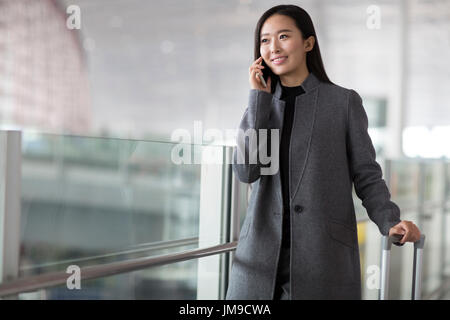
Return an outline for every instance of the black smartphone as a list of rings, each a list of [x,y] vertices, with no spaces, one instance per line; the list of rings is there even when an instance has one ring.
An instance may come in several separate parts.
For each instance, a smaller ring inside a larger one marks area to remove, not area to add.
[[[261,76],[261,73],[258,73],[259,78],[261,81],[264,87],[267,88],[267,84],[262,74]]]
[[[267,82],[268,76],[266,71],[266,74],[261,75],[261,73],[259,73],[259,77],[264,87],[267,88]],[[263,58],[262,61],[261,65],[265,67],[264,70],[268,70],[269,67],[266,64]]]

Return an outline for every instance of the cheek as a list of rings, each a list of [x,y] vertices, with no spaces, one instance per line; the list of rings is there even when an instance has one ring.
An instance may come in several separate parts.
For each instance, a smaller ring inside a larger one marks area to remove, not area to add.
[[[301,47],[299,47],[292,51],[291,50],[291,55],[293,59],[291,60],[299,61],[303,60],[304,54],[304,52]]]
[[[288,41],[284,43],[287,51],[288,50],[292,52],[300,52],[304,51],[303,44],[302,42],[298,41]]]
[[[269,52],[266,47],[261,47],[260,50],[260,54],[262,57],[266,57],[267,56]]]

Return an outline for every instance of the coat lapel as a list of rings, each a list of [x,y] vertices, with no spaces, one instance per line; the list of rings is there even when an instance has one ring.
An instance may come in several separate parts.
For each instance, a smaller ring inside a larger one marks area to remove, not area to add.
[[[289,176],[290,200],[292,201],[296,194],[300,185],[306,165],[308,157],[314,124],[317,106],[318,88],[321,81],[311,72],[302,84],[305,93],[296,97],[295,106],[295,110],[291,135],[290,139],[289,160],[290,158],[289,171]],[[280,83],[278,82],[275,90],[274,95],[278,100],[281,96],[282,90]]]

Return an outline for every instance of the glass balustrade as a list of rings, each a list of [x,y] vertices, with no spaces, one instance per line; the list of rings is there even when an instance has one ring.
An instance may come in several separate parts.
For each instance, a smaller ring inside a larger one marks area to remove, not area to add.
[[[47,134],[22,132],[20,146],[20,233],[18,279],[65,271],[73,265],[83,268],[149,257],[156,257],[233,242],[232,213],[238,227],[244,219],[250,192],[250,185],[239,182],[234,175],[229,164],[233,148],[215,145],[185,145],[174,143]],[[393,201],[400,207],[403,220],[413,220],[427,237],[424,253],[422,297],[433,295],[448,279],[448,226],[447,211],[450,193],[450,162],[442,160],[395,159],[385,161],[383,170]],[[221,299],[226,289],[226,277],[233,254],[226,253],[83,281],[83,290],[70,290],[64,284],[17,295],[21,299],[212,299]],[[377,227],[369,218],[360,200],[354,192],[355,209],[357,217],[363,299],[378,299],[379,284],[376,280],[380,270],[381,236]],[[413,245],[409,243],[402,247],[393,246],[391,258],[391,278],[389,294],[390,299],[410,299],[413,258]],[[176,164],[186,151],[192,163]],[[2,279],[4,284],[15,279]],[[204,159],[198,163],[192,160]]]
[[[81,268],[145,257],[160,256],[224,243],[226,237],[221,228],[225,208],[223,196],[226,171],[225,151],[227,147],[211,145],[202,145],[89,137],[21,132],[21,180],[20,253],[18,274],[19,278],[64,271],[70,266],[74,265]],[[186,282],[186,295],[179,298],[196,298],[196,275],[199,269],[206,267],[194,261],[140,271],[139,281],[153,283],[146,291],[141,287],[141,297],[166,296],[165,289],[181,282]],[[104,291],[115,292],[128,292],[137,278],[131,273],[113,278],[91,280]],[[67,296],[59,289],[48,288],[45,296],[57,299]],[[217,258],[213,265],[218,266],[220,262]],[[179,163],[183,155],[185,163]]]

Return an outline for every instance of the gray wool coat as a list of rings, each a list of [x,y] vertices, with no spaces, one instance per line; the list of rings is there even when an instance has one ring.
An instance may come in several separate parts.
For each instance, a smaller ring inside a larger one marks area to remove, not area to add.
[[[400,222],[400,208],[390,200],[390,194],[382,175],[381,167],[375,160],[376,154],[368,133],[368,120],[360,96],[356,91],[321,81],[311,72],[302,84],[305,93],[297,97],[290,143],[290,158],[289,173],[291,221],[291,299],[361,299],[360,263],[355,212],[352,196],[352,183],[371,220],[376,224],[383,235],[387,235],[390,228]],[[226,299],[273,299],[277,268],[281,245],[283,201],[279,169],[275,174],[261,174],[261,169],[268,166],[246,160],[245,164],[237,161],[237,152],[249,152],[249,143],[243,142],[243,136],[238,134],[237,143],[233,156],[233,170],[241,182],[253,184],[246,216],[241,231],[232,266]],[[240,129],[280,129],[279,139],[282,133],[285,102],[280,99],[282,89],[278,81],[274,94],[255,89],[250,89],[248,106],[240,122]]]

